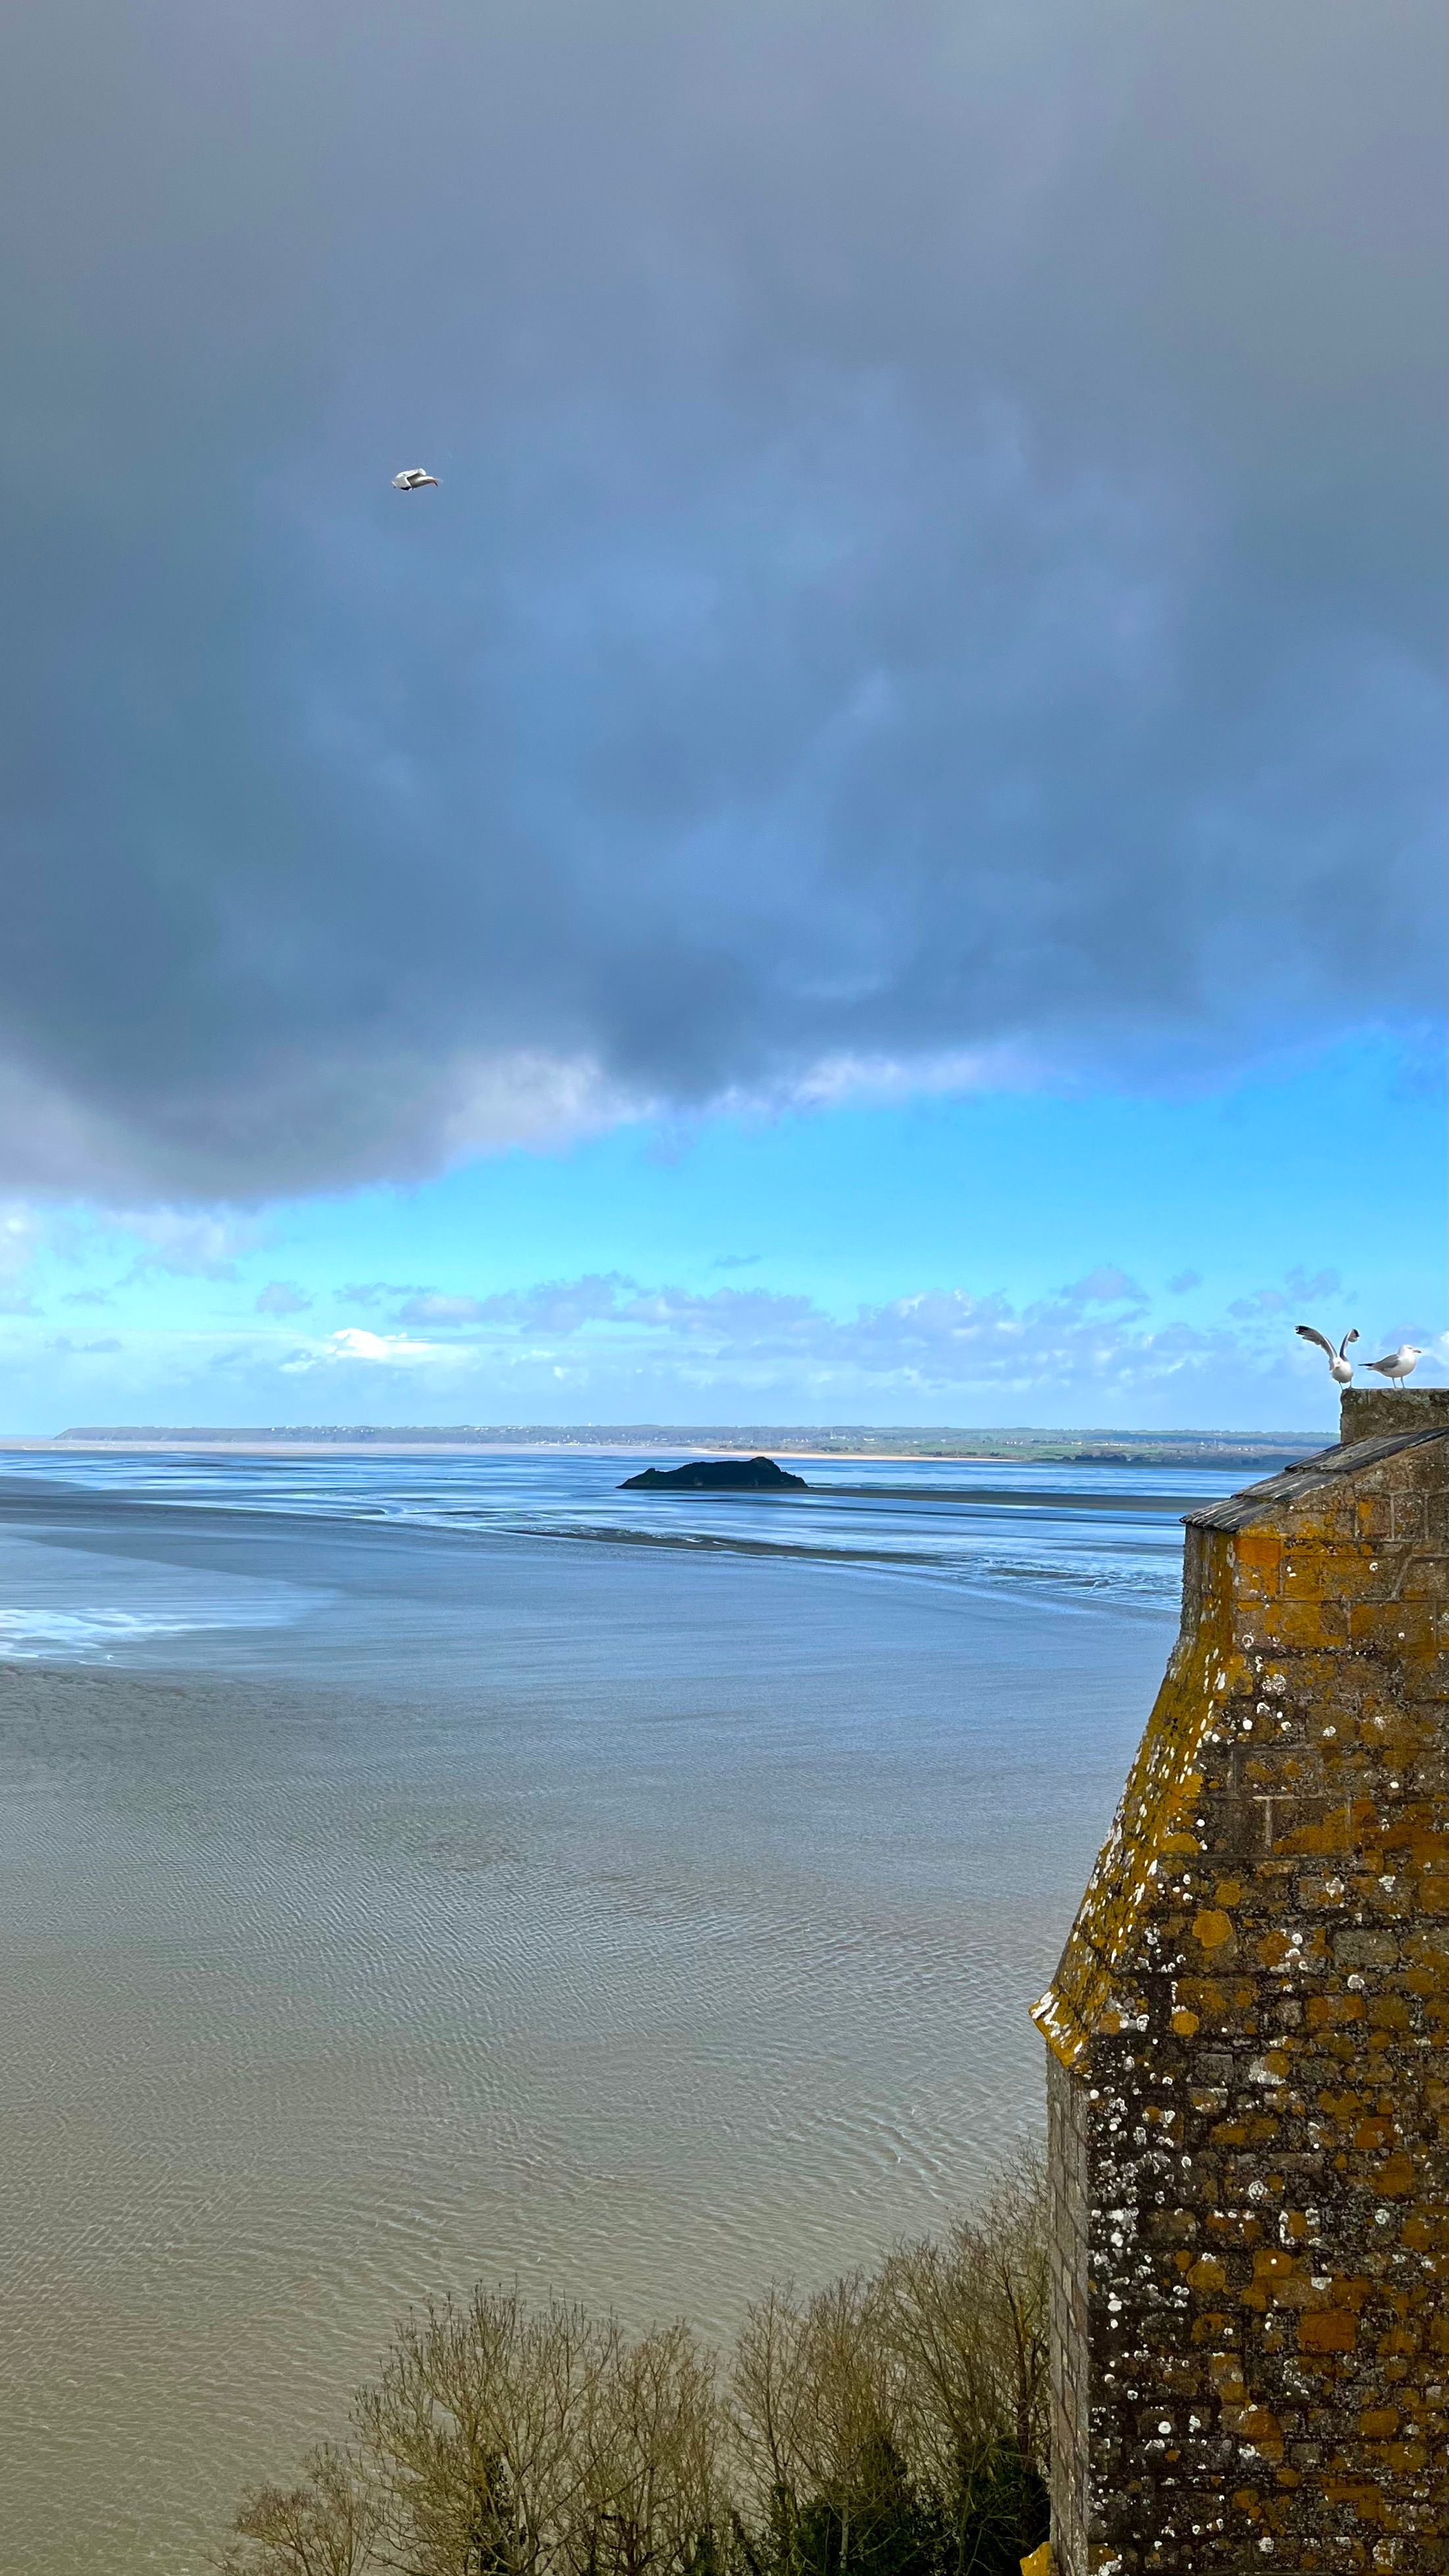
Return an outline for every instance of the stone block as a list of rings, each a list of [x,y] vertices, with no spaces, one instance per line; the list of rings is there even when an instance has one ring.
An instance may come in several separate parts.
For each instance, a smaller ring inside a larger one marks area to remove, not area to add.
[[[1449,1388],[1407,1386],[1395,1388],[1370,1384],[1343,1390],[1340,1400],[1340,1441],[1346,1445],[1381,1439],[1397,1440],[1417,1432],[1449,1428]]]
[[[1198,1515],[1188,1529],[1182,1634],[1056,1978],[1036,2015],[1051,2050],[1053,2505],[1057,2576],[1168,2569],[1192,2576],[1234,2576],[1246,2566],[1393,2567],[1403,2576],[1440,2576],[1449,2558],[1443,2443],[1426,2436],[1444,2401],[1443,2171],[1433,2149],[1446,2113],[1441,2061],[1429,2051],[1445,2000],[1445,1663],[1449,1393],[1349,1391],[1344,1447]]]

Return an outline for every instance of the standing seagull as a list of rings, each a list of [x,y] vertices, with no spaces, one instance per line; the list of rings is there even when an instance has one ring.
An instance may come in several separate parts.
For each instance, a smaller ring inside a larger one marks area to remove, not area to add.
[[[1330,1341],[1314,1328],[1300,1324],[1294,1328],[1299,1336],[1321,1348],[1327,1356],[1331,1376],[1335,1383],[1344,1386],[1350,1384],[1354,1373],[1354,1365],[1346,1356],[1349,1345],[1360,1338],[1356,1329],[1348,1331],[1336,1352]]]
[[[428,487],[438,488],[438,479],[422,468],[405,469],[392,478],[392,488],[399,491],[413,491]]]
[[[1402,1383],[1411,1375],[1419,1357],[1423,1355],[1421,1347],[1405,1344],[1389,1355],[1365,1365],[1392,1384]]]

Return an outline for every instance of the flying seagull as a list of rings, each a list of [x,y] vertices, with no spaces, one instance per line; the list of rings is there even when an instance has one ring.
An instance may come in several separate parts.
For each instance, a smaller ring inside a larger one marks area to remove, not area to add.
[[[1400,1383],[1409,1377],[1422,1353],[1422,1347],[1404,1344],[1393,1353],[1365,1365],[1391,1383]]]
[[[427,487],[438,488],[438,479],[421,467],[401,471],[392,478],[392,488],[399,491],[414,491]]]
[[[1348,1346],[1359,1339],[1357,1329],[1349,1330],[1336,1351],[1330,1341],[1315,1328],[1300,1324],[1294,1328],[1299,1336],[1319,1347],[1326,1354],[1331,1376],[1341,1386],[1350,1384],[1354,1373],[1354,1364],[1347,1359]]]

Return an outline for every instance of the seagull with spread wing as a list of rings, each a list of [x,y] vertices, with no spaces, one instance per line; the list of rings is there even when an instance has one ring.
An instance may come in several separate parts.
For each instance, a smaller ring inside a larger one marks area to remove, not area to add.
[[[429,487],[438,488],[438,479],[421,467],[402,470],[392,478],[392,488],[399,491],[414,491]]]
[[[1392,1384],[1402,1384],[1411,1374],[1423,1352],[1420,1346],[1405,1344],[1392,1353],[1365,1365]]]
[[[1340,1386],[1351,1384],[1355,1366],[1347,1357],[1348,1346],[1359,1339],[1357,1329],[1350,1330],[1336,1350],[1330,1341],[1315,1328],[1300,1324],[1294,1328],[1298,1336],[1318,1346],[1326,1355],[1331,1377]]]

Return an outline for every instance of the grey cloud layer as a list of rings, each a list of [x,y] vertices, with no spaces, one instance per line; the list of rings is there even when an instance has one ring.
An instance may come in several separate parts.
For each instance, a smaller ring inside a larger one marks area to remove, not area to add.
[[[215,1200],[415,1173],[481,1144],[564,1135],[642,1108],[837,1092],[864,1078],[1160,1080],[1431,1009],[1438,763],[1438,12],[1422,6],[1012,7],[521,5],[109,9],[64,0],[11,21],[0,150],[10,382],[0,506],[11,576],[4,688],[7,936],[0,948],[0,1182]],[[420,460],[443,489],[400,501],[386,477]]]

